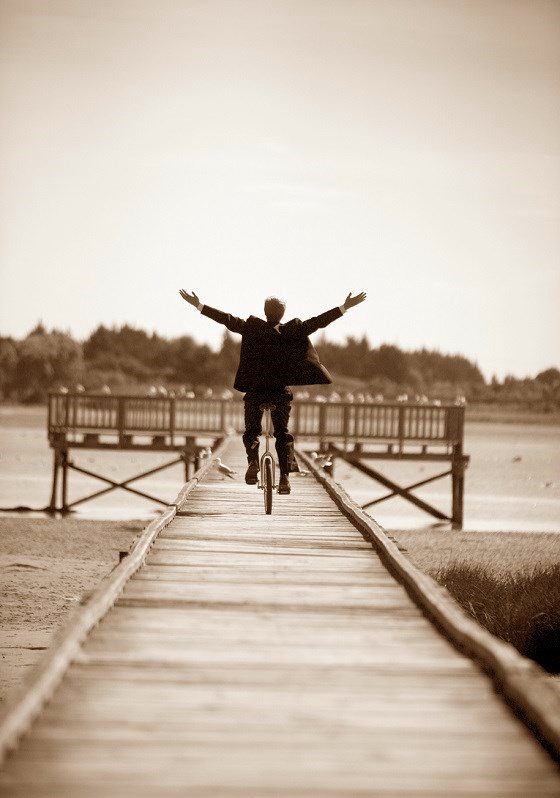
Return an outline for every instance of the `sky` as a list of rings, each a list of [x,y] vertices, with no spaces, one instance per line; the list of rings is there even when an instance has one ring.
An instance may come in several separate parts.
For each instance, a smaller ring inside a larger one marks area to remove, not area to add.
[[[188,335],[218,347],[224,330],[179,299],[178,288],[196,291],[203,302],[239,316],[261,315],[264,297],[277,294],[288,302],[287,317],[310,317],[343,302],[348,292],[367,291],[368,299],[326,330],[329,340],[366,335],[372,346],[390,342],[408,350],[425,347],[464,355],[477,362],[485,376],[528,376],[560,362],[560,4],[554,0],[92,0],[0,0],[0,334],[21,338],[40,321],[84,339],[96,326],[129,324],[167,336]]]

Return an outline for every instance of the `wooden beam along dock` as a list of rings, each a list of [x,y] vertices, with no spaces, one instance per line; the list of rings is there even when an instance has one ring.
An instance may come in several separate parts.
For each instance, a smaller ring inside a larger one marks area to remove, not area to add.
[[[61,632],[20,699],[6,711],[0,725],[0,749],[6,756],[0,776],[0,796],[14,798],[172,797],[261,798],[355,798],[359,796],[495,798],[560,795],[560,701],[542,670],[481,629],[454,604],[446,592],[412,566],[378,526],[306,454],[299,452],[300,466],[310,473],[292,478],[292,495],[275,495],[273,515],[264,515],[260,491],[243,483],[244,453],[239,436],[228,436],[183,488],[175,503],[147,527],[132,553],[121,562]],[[212,466],[216,455],[237,471],[236,479],[226,478]]]

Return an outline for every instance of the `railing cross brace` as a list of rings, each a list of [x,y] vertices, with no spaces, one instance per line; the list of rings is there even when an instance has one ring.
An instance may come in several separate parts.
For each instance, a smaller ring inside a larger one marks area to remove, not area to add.
[[[398,495],[429,514],[441,520],[452,521],[453,519],[443,513],[438,509],[409,492],[411,488],[404,488],[391,480],[387,477],[374,469],[364,464],[356,457],[339,449],[339,448],[331,444],[331,451],[368,476],[391,490],[391,496]]]
[[[59,464],[63,471],[63,489],[62,506],[58,508],[52,505],[56,503],[55,495],[56,491],[56,475],[53,484],[53,496],[51,503],[50,511],[56,511],[67,512],[77,505],[101,496],[119,488],[141,497],[158,503],[167,506],[169,502],[129,486],[129,483],[144,478],[185,461],[186,457],[182,456],[171,461],[133,476],[121,482],[117,482],[100,474],[78,466],[68,459],[67,451],[63,450],[60,454]],[[69,503],[66,500],[66,486],[67,482],[66,473],[68,468],[106,483],[110,486]],[[59,466],[55,464],[55,469]]]
[[[418,482],[414,483],[402,488],[406,492],[425,485],[444,477],[452,475],[452,471],[451,469],[447,471],[436,475]],[[399,495],[397,491],[393,490],[389,493],[388,493],[383,496],[362,505],[362,510],[389,499],[397,495]]]

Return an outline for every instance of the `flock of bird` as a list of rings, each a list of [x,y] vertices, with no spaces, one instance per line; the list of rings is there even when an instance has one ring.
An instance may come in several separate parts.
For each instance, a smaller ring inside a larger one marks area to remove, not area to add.
[[[381,403],[386,401],[383,394],[356,393],[348,392],[342,395],[334,391],[327,397],[321,394],[311,395],[306,391],[296,392],[295,398],[301,400],[310,400],[318,402],[375,403]],[[157,386],[153,385],[146,390],[146,395],[152,398],[178,397],[192,399],[196,398],[195,392],[187,389],[183,386],[176,390],[169,389],[162,385]],[[415,396],[414,399],[405,393],[396,396],[396,401],[400,403],[413,402],[417,404],[429,404],[435,406],[441,406],[443,402],[439,399],[431,399],[424,394]],[[235,394],[230,390],[214,391],[210,388],[206,388],[202,394],[202,398],[209,399],[233,399]],[[109,385],[105,384],[101,387],[100,392],[107,395],[112,393]],[[458,395],[455,400],[456,405],[466,405],[466,398]],[[87,391],[82,384],[77,384],[73,390],[77,393],[83,393]],[[72,390],[65,386],[59,386],[59,393],[68,393]]]

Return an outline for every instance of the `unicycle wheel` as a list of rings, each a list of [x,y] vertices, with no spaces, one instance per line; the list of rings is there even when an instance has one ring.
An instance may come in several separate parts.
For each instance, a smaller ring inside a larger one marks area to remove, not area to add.
[[[263,476],[263,483],[264,505],[266,514],[272,514],[273,480],[273,472],[271,459],[267,458],[264,463]]]

